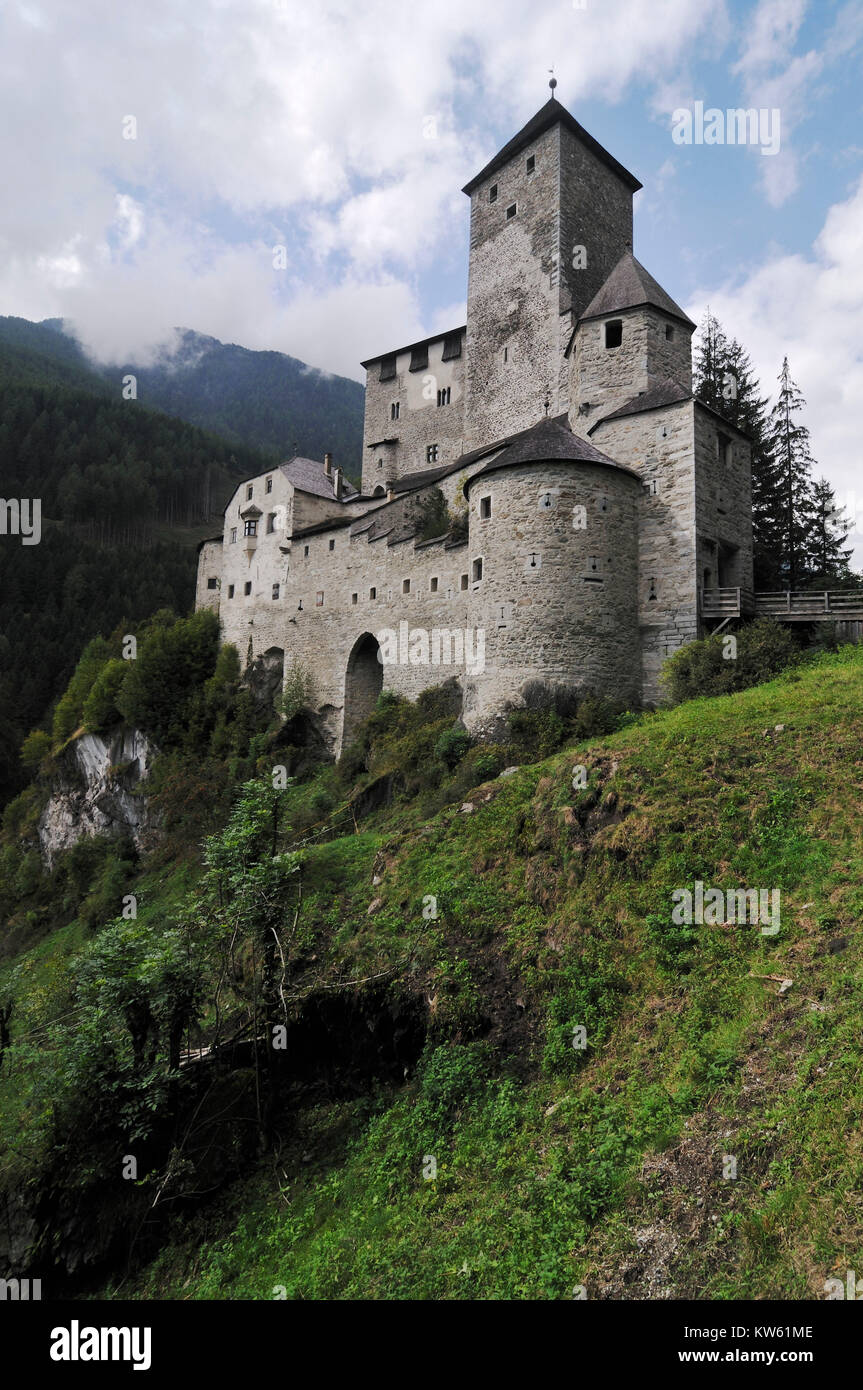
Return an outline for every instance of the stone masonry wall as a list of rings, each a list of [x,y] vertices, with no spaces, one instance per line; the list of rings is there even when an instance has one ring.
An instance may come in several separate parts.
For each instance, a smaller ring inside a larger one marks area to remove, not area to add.
[[[463,452],[465,356],[464,337],[462,332],[462,356],[443,362],[444,338],[428,344],[428,368],[410,372],[411,352],[398,352],[396,361],[397,377],[384,382],[380,381],[380,362],[373,362],[367,372],[362,483],[364,493],[370,495],[379,487],[406,474],[452,462]],[[370,449],[370,443],[396,437],[397,443]],[[438,406],[438,390],[450,392],[449,403]],[[437,460],[428,460],[425,453],[430,446],[437,446]],[[398,404],[398,419],[392,419],[392,407]]]
[[[485,670],[466,679],[465,722],[476,730],[497,716],[506,700],[517,703],[524,683],[534,680],[561,682],[638,703],[641,683],[637,617],[637,524],[640,484],[628,471],[592,464],[559,462],[507,467],[476,476],[469,482],[471,563],[483,558],[482,583],[472,586],[471,622],[485,633]],[[483,498],[490,499],[491,515],[481,520]]]
[[[586,428],[624,404],[640,392],[645,392],[669,378],[690,392],[692,383],[690,329],[651,308],[640,308],[588,321],[578,326],[572,358],[572,415]],[[605,347],[605,324],[617,318],[623,322],[621,345],[613,349]],[[673,335],[671,341],[666,338],[666,326],[670,327]]]
[[[644,700],[658,703],[662,694],[657,680],[663,661],[684,642],[698,636],[695,562],[694,408],[690,401],[601,423],[590,435],[595,446],[641,474],[643,487],[638,528],[638,617],[642,658]]]

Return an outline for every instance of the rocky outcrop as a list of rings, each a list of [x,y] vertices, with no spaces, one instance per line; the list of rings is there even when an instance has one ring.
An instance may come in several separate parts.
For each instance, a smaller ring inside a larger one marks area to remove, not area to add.
[[[155,828],[155,818],[141,789],[154,753],[153,747],[139,731],[121,728],[109,735],[83,734],[70,743],[59,758],[50,798],[40,818],[38,832],[42,854],[49,868],[59,853],[72,847],[84,836],[108,835],[132,839],[137,849],[142,849]]]

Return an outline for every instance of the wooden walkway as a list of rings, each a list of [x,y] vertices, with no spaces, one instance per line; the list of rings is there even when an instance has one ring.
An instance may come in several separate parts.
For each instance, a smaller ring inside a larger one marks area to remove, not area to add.
[[[782,591],[755,593],[739,588],[699,590],[700,615],[706,620],[726,620],[743,616],[765,616],[781,622],[863,621],[863,591]]]

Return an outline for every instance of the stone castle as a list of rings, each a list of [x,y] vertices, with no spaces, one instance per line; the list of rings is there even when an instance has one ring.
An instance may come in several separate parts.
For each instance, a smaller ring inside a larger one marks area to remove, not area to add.
[[[411,697],[453,675],[461,681],[464,724],[478,734],[491,729],[507,703],[518,704],[526,682],[541,680],[611,695],[635,706],[659,700],[659,670],[669,653],[705,632],[703,591],[752,588],[751,468],[748,438],[692,396],[691,338],[695,325],[634,257],[632,197],[642,185],[552,97],[464,188],[471,201],[467,324],[368,359],[361,491],[332,462],[296,457],[240,484],[225,510],[223,534],[200,546],[196,606],[216,609],[224,636],[242,655],[310,677],[314,703],[334,750],[343,748],[384,687]],[[431,501],[442,515],[441,492],[451,517],[424,540]]]

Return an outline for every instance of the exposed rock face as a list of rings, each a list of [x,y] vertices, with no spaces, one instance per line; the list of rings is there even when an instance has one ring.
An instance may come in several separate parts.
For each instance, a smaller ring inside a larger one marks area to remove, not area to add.
[[[140,788],[155,750],[138,730],[120,729],[110,735],[83,734],[67,748],[61,758],[51,797],[40,819],[38,829],[41,851],[50,868],[58,853],[70,848],[85,836],[108,835],[131,838],[139,850],[154,828],[154,817]]]

